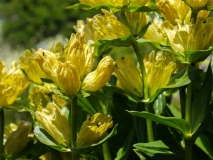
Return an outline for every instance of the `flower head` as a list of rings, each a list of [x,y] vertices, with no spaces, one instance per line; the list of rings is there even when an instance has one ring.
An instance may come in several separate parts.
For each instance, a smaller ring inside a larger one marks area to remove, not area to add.
[[[157,90],[158,89],[163,87],[167,85],[170,79],[170,78],[174,71],[176,66],[175,62],[174,62],[171,54],[166,52],[164,52],[160,51],[156,53],[156,56],[154,52],[152,52],[150,53],[148,61],[145,62],[145,64],[147,75],[147,85],[149,89],[149,95],[151,96],[155,94]]]
[[[109,80],[114,70],[115,66],[115,64],[110,56],[106,56],[100,61],[96,70],[92,72],[91,72],[87,75],[86,76],[83,80],[82,85],[82,89],[88,90],[91,91],[96,91],[105,85]]]
[[[94,6],[105,5],[112,5],[118,7],[122,7],[120,6],[126,5],[128,4],[128,0],[97,0],[99,1],[95,0],[80,0],[81,3],[90,5]]]
[[[133,60],[131,56],[132,55],[126,54],[124,58],[124,60],[120,59],[117,59],[116,64],[117,66],[114,71],[114,74],[117,78],[119,82],[119,87],[122,88],[128,92],[129,92],[137,96],[138,97],[142,97],[143,90],[142,79],[141,75],[139,71],[134,64]]]
[[[199,9],[205,6],[209,0],[186,0],[186,1],[190,7],[191,7],[195,10]]]
[[[37,121],[41,124],[46,131],[60,144],[64,146],[69,147],[71,142],[71,131],[70,127],[66,118],[60,111],[57,105],[51,102],[49,102],[46,107],[39,111],[36,111],[35,113]]]
[[[101,140],[104,135],[108,129],[112,127],[113,125],[112,117],[108,117],[103,115],[99,113],[97,113],[90,118],[90,116],[87,116],[87,120],[85,121],[81,127],[76,143],[77,147],[82,147],[88,145],[92,145],[90,144],[96,143]]]

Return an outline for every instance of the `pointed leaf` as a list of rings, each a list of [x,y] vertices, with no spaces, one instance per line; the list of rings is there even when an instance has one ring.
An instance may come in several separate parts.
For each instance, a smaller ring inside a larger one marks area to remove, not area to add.
[[[130,5],[125,7],[124,5],[123,9],[124,11],[129,12],[147,12],[156,11],[157,10],[157,6],[156,5],[148,6],[140,6],[136,4],[132,4]]]
[[[146,158],[142,155],[138,149],[133,149],[136,154],[137,154],[140,159],[141,160],[146,160]]]
[[[60,145],[47,133],[44,129],[38,126],[37,125],[34,129],[34,133],[38,140],[44,144],[45,144],[57,150],[64,152],[70,152],[70,149]]]
[[[189,123],[186,121],[185,120],[173,117],[166,117],[158,115],[153,114],[148,112],[142,111],[144,112],[130,111],[128,112],[131,113],[133,115],[145,118],[167,126],[170,127],[174,128],[181,132],[184,136],[185,137],[191,137],[190,128]]]
[[[109,134],[97,143],[96,143],[86,146],[78,148],[76,147],[72,148],[72,152],[77,154],[88,153],[93,151],[94,150],[106,141],[113,136],[117,134],[117,130],[118,124],[116,124],[110,133],[111,134]]]

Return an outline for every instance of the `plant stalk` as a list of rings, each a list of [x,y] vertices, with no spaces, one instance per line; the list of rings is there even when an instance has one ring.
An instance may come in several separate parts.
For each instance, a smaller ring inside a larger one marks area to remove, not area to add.
[[[154,137],[153,128],[152,121],[150,119],[146,119],[147,131],[148,142],[153,142],[154,141]],[[149,105],[147,102],[145,105],[145,110],[149,112]]]
[[[112,158],[110,153],[109,144],[108,146],[108,141],[107,141],[103,143],[102,146],[103,150],[103,154],[104,160],[112,160]]]
[[[0,160],[3,160],[3,140],[4,136],[3,138],[4,134],[4,111],[2,108],[0,111]]]
[[[192,160],[192,151],[193,141],[190,139],[185,139],[185,160]]]
[[[186,98],[185,113],[185,120],[189,123],[190,129],[192,125],[191,122],[192,124],[192,118],[191,120],[192,117],[191,112],[192,114],[191,110],[192,110],[191,106],[192,107],[191,103],[192,99],[192,92],[193,88],[191,87],[193,87],[192,82],[191,83],[187,85],[187,93]]]
[[[74,146],[75,148],[75,144],[77,137],[77,133],[76,135],[77,131],[77,96],[71,98],[70,113],[70,117],[71,123],[70,121],[71,129],[71,150]],[[79,160],[79,155],[77,154],[72,153],[72,160]]]
[[[185,111],[186,99],[186,95],[185,88],[187,87],[184,86],[182,87],[180,87],[179,90],[180,101],[181,107],[181,113],[182,119],[185,119]]]

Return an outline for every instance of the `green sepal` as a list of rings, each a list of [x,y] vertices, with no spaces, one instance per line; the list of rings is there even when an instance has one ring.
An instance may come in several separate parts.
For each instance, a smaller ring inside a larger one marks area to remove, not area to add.
[[[50,88],[50,91],[54,93],[55,94],[56,94],[61,98],[66,100],[70,100],[70,98],[64,94],[62,92],[59,88]]]
[[[140,159],[141,160],[146,160],[146,159],[138,149],[133,149],[133,151],[137,154]]]
[[[105,53],[104,49],[108,49],[108,50],[107,54],[112,48],[109,47],[120,47],[120,46],[124,47],[128,47],[132,45],[132,39],[131,41],[132,36],[131,38],[132,35],[128,35],[120,38],[111,39],[101,40],[97,40],[99,41],[95,43],[90,46],[94,46],[95,48],[95,54],[96,56],[100,56],[104,54],[106,54],[106,51]]]
[[[148,100],[144,100],[145,102],[149,102],[149,103],[154,101],[157,96],[162,93],[168,89],[173,88],[177,88],[188,84],[192,82],[202,71],[202,70],[196,68],[190,65],[188,65],[176,74],[170,78],[170,80],[166,86],[162,88],[159,88],[154,95],[150,96]]]
[[[113,136],[117,134],[117,130],[118,124],[116,124],[113,128],[111,132],[101,140],[99,142],[89,145],[82,147],[75,147],[71,149],[73,153],[78,154],[88,153],[93,151],[94,150],[106,141]]]
[[[141,112],[133,111],[127,111],[133,115],[141,117],[152,120],[153,121],[167,126],[170,127],[174,128],[179,131],[185,136],[183,137],[191,137],[190,127],[188,122],[182,119],[177,118],[173,117],[166,117],[158,115],[153,114],[145,111]]]
[[[41,82],[53,84],[55,83],[50,79],[46,78],[39,78],[43,81]]]
[[[179,54],[175,54],[174,52],[174,56],[182,63],[186,63],[187,64],[199,62],[203,61],[212,53],[213,49],[213,47],[211,47],[207,50],[203,50],[191,51],[184,51],[184,55]]]
[[[112,5],[104,5],[94,6],[86,4],[80,3],[76,3],[78,4],[75,4],[71,6],[66,7],[66,9],[81,10],[81,9],[84,10],[95,13],[100,13],[102,9],[110,10],[114,12],[114,13],[119,11],[121,8],[118,8]]]
[[[151,21],[149,21],[141,30],[138,34],[137,39],[141,38],[146,32],[148,28],[151,24]]]
[[[184,156],[184,152],[181,149],[181,148],[173,144],[175,143],[174,140],[170,139],[166,140],[160,141],[162,140],[160,140],[152,142],[146,143],[138,143],[133,146],[140,152],[138,153],[143,153],[143,155],[145,155],[149,157],[151,157],[155,159],[161,160],[166,159],[178,160],[182,160]],[[175,153],[176,152],[178,153]]]
[[[150,44],[156,48],[159,49],[161,49],[161,45],[157,42],[152,41],[148,39],[141,38],[136,41],[141,44],[147,43]]]
[[[42,143],[53,148],[62,152],[69,152],[72,151],[68,148],[66,148],[66,147],[59,144],[58,144],[54,138],[42,128],[40,126],[36,126],[34,129],[34,133],[38,140]]]
[[[127,6],[124,6],[122,9],[127,12],[147,12],[156,11],[158,9],[157,5],[152,4],[152,6],[140,6],[136,4],[131,4]]]

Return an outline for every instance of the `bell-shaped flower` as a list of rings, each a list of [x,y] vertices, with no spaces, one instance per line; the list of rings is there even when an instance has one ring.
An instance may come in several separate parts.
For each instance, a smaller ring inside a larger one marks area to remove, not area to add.
[[[0,82],[0,107],[6,107],[12,104],[17,98],[20,95],[26,90],[30,83],[30,82],[22,72],[20,68],[20,66],[17,62],[13,62],[10,69],[8,73],[6,73],[6,67],[4,63],[5,62],[0,61],[0,71],[1,69],[0,75],[1,73]]]
[[[126,17],[129,23],[134,35],[138,35],[143,28],[148,23],[148,19],[145,12],[125,12]]]
[[[132,55],[126,54],[123,61],[123,59],[117,59],[116,64],[115,71],[114,69],[114,74],[117,78],[119,82],[119,87],[134,95],[135,95],[140,98],[142,97],[143,89],[142,79],[141,75],[139,71],[134,64],[134,62],[131,56]]]
[[[103,115],[99,113],[97,113],[90,118],[90,116],[87,116],[87,120],[85,121],[81,127],[79,134],[77,138],[76,145],[78,147],[83,147],[87,145],[92,145],[90,144],[96,143],[102,139],[104,135],[107,131],[107,130],[113,126],[113,124],[112,117],[108,117]]]
[[[186,3],[194,10],[198,10],[205,6],[208,2],[210,0],[186,0]]]
[[[126,5],[130,2],[127,0],[97,0],[99,1],[95,0],[79,0],[81,3],[93,6],[106,5],[111,5],[117,7],[123,7],[121,6]]]
[[[172,49],[175,53],[176,55],[185,57],[184,56],[184,51],[188,51],[205,50],[209,49],[210,46],[213,42],[213,29],[212,31],[213,25],[213,18],[211,17],[206,19],[205,23],[204,24],[204,19],[197,18],[196,23],[194,24],[186,24],[182,25],[178,20],[178,25],[174,26],[169,22],[168,21],[164,23],[164,30],[168,38],[169,43]]]
[[[75,33],[77,34],[72,34],[70,40],[70,42],[67,57],[67,61],[71,62],[69,63],[73,65],[74,65],[77,71],[80,78],[81,79],[92,70],[94,61],[94,48],[92,47],[88,44],[84,44],[84,34],[79,32]]]
[[[155,57],[155,53],[153,52],[150,53],[148,61],[145,62],[146,72],[147,75],[146,76],[147,85],[149,89],[149,95],[151,96],[155,94],[157,90],[158,89],[163,87],[167,85],[169,81],[171,76],[173,73],[175,69],[176,65],[174,61],[170,61],[172,60],[171,54],[166,52],[158,51]]]
[[[153,20],[152,24],[150,25],[149,26],[146,32],[143,36],[145,39],[148,39],[154,42],[155,42],[159,43],[163,45],[167,45],[167,38],[164,32],[163,31],[162,25],[163,23],[162,21],[155,17]]]
[[[183,23],[188,23],[190,22],[191,14],[192,12],[190,8],[184,1],[180,0],[157,0],[157,2],[158,8],[160,12],[164,19],[169,21],[171,24],[175,25],[177,24],[176,19],[178,19]]]
[[[99,14],[93,17],[93,21],[94,35],[94,40],[96,41],[100,39],[114,39],[123,37],[131,34],[130,30],[122,23],[121,23],[113,13],[105,10],[103,8],[102,13],[103,11],[104,15]]]
[[[83,80],[82,85],[82,89],[92,91],[96,91],[105,85],[109,80],[114,70],[115,66],[115,64],[110,56],[106,56],[100,61],[97,67],[97,69],[92,72],[91,72],[87,75],[86,76]]]
[[[15,156],[21,153],[30,141],[34,140],[33,139],[31,132],[32,132],[32,125],[27,122],[20,122],[18,125],[17,129],[11,133],[7,139],[7,140],[4,147],[4,153],[6,157],[9,156]]]
[[[66,147],[69,147],[71,142],[71,129],[65,116],[62,114],[57,105],[51,102],[49,102],[46,107],[39,111],[36,111],[35,114],[37,120],[48,133],[60,144]]]
[[[46,78],[45,74],[44,74],[39,65],[37,61],[33,59],[34,53],[35,52],[33,49],[32,53],[30,50],[27,50],[23,53],[25,53],[25,58],[24,56],[20,56],[19,58],[21,69],[23,69],[29,79],[33,82],[37,84],[42,84],[42,80],[39,78]]]

